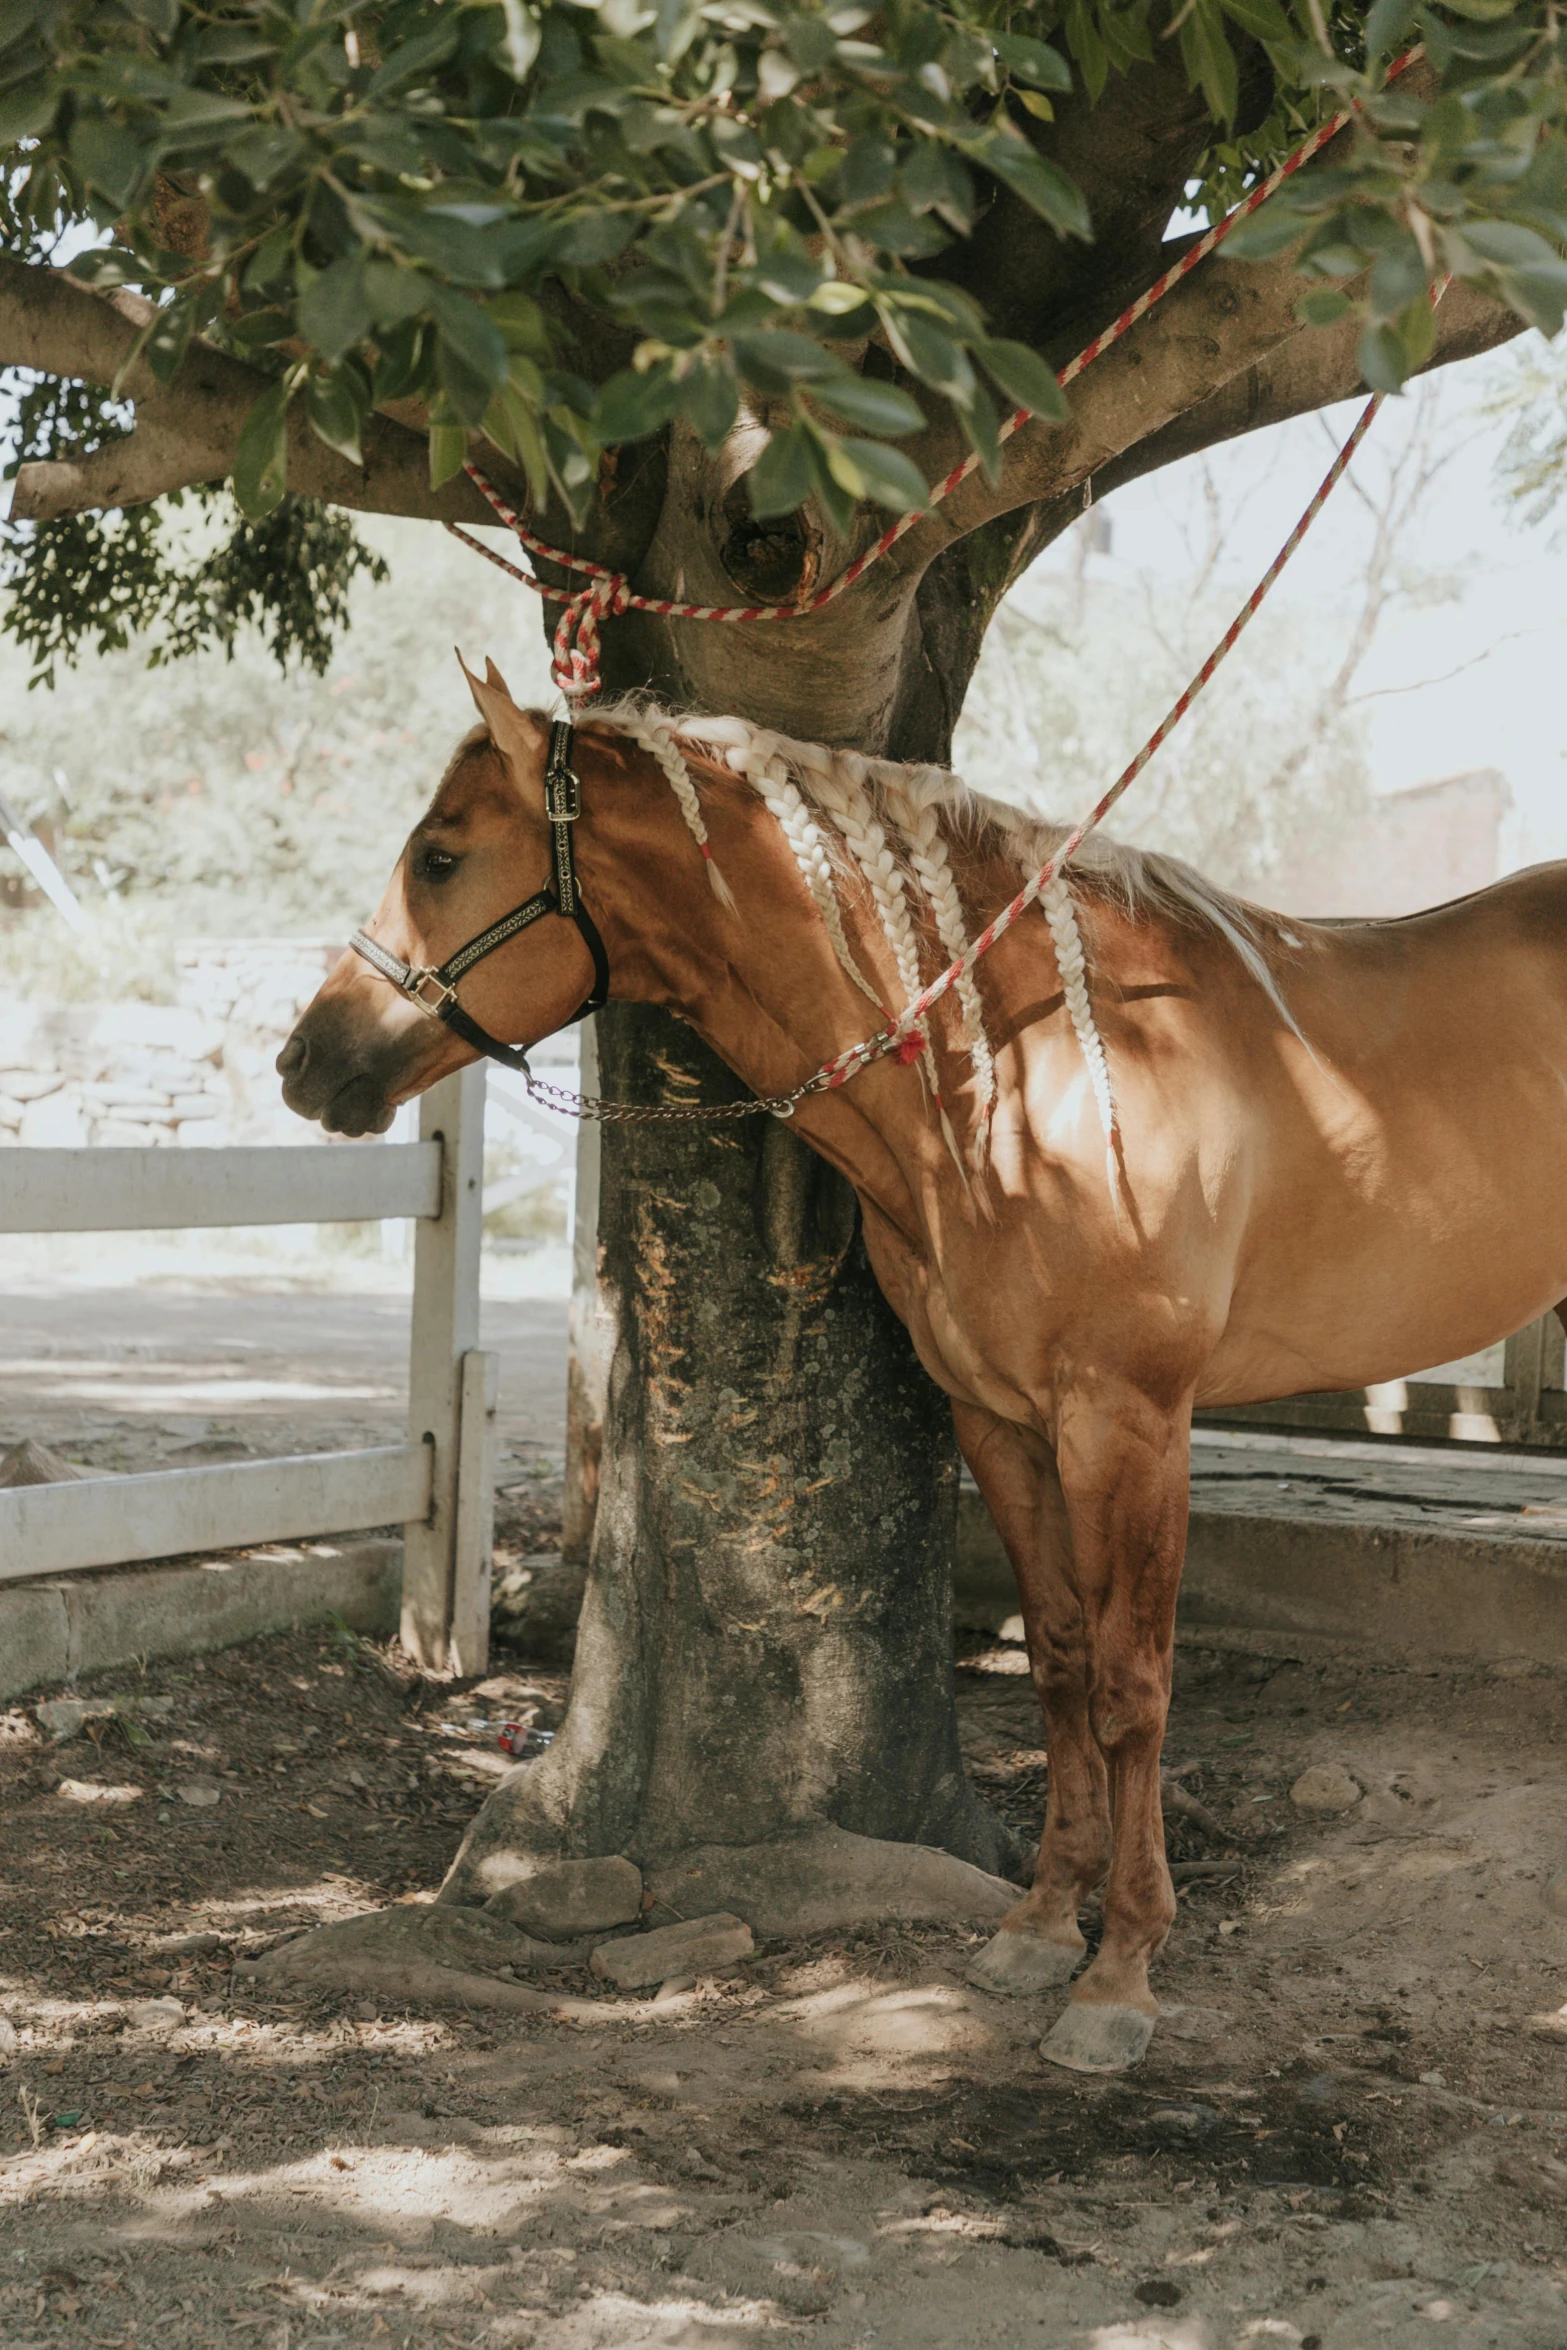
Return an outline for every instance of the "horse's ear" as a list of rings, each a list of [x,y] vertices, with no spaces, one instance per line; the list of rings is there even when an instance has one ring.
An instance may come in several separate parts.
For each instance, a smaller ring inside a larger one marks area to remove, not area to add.
[[[507,763],[519,788],[542,802],[542,774],[547,746],[547,725],[536,714],[517,708],[504,679],[492,660],[487,659],[485,679],[481,681],[469,670],[459,650],[457,655],[480,718]]]

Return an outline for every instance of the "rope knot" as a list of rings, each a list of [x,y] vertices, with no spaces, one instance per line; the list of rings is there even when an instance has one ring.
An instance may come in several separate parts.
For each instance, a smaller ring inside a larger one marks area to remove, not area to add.
[[[916,1026],[900,1039],[893,1049],[893,1056],[899,1065],[907,1067],[918,1061],[926,1049],[926,1039],[921,1029]]]

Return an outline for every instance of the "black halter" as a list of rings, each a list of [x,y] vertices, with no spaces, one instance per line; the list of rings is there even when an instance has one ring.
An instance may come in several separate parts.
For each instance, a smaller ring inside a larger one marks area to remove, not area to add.
[[[592,993],[564,1025],[580,1020],[609,1000],[609,968],[602,939],[582,901],[575,868],[572,828],[581,814],[581,785],[570,764],[574,729],[569,721],[554,721],[544,782],[546,815],[551,828],[554,869],[553,881],[458,949],[439,967],[413,966],[358,930],[348,945],[429,1016],[440,1020],[477,1051],[526,1076],[529,1070],[525,1050],[498,1041],[461,1008],[455,984],[481,960],[550,912],[573,921],[592,957],[595,977]],[[432,999],[423,991],[431,986],[437,991]]]

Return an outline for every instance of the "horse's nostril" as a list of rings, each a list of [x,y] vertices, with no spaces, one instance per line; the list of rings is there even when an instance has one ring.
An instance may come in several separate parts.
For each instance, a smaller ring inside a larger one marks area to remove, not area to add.
[[[298,1075],[303,1069],[308,1058],[309,1047],[305,1039],[297,1033],[289,1038],[277,1056],[275,1067],[278,1074],[286,1079]]]

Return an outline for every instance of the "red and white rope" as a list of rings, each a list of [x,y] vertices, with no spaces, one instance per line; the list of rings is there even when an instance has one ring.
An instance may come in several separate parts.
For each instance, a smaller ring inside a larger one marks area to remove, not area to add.
[[[637,595],[622,572],[551,546],[530,530],[520,514],[470,461],[464,469],[496,514],[531,555],[589,580],[589,586],[569,594],[550,586],[481,543],[458,524],[445,526],[458,538],[527,587],[564,607],[554,637],[553,682],[571,699],[587,699],[599,690],[600,629],[603,619],[639,609],[664,618],[734,624],[788,621],[812,614],[833,603],[978,469],[982,459],[973,451],[931,490],[928,505],[900,517],[861,555],[818,592],[791,604],[721,607]],[[1359,106],[1351,106],[1322,125],[1059,372],[1056,380],[1064,389],[1119,340],[1290,178],[1348,125]],[[1020,406],[1000,424],[998,438],[1004,444],[1037,413]],[[1388,81],[1402,73],[1421,52],[1412,46],[1389,67]]]

